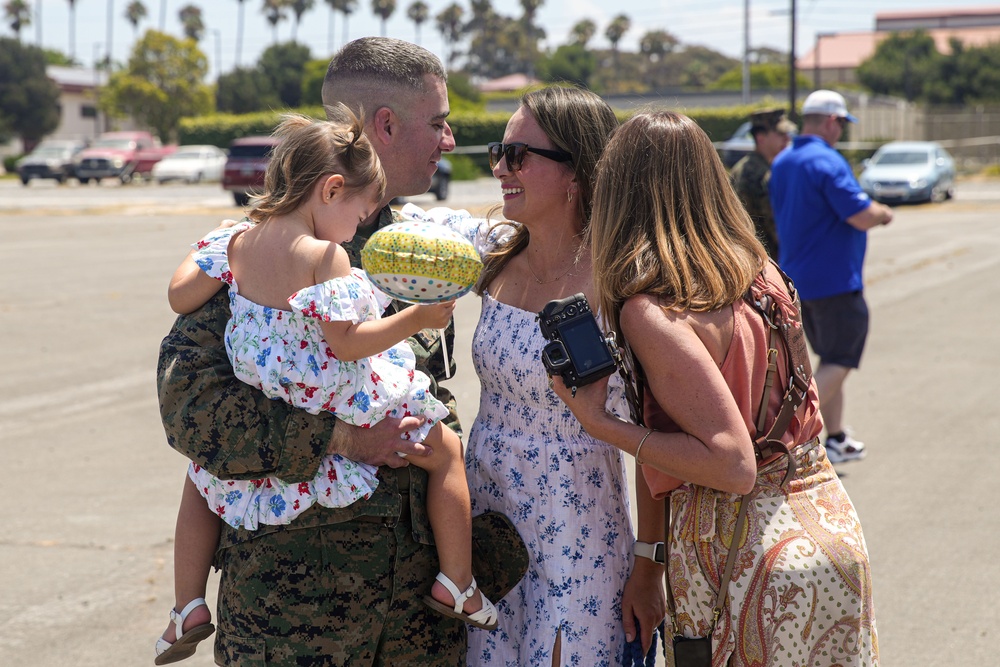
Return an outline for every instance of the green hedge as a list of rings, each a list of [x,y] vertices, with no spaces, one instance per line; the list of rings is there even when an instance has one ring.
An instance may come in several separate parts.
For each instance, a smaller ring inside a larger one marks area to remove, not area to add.
[[[179,138],[180,144],[210,144],[225,148],[233,139],[246,136],[270,134],[278,123],[280,116],[289,110],[274,110],[247,114],[216,114],[180,120]],[[450,116],[448,120],[459,147],[478,147],[502,139],[510,113],[458,111]],[[759,105],[722,108],[698,109],[679,109],[698,123],[714,142],[727,140]],[[460,161],[464,163],[453,177],[457,180],[488,175],[490,171],[485,152],[468,153]],[[324,117],[322,106],[300,108],[292,111],[314,117]],[[615,110],[620,122],[624,122],[635,113],[656,107],[643,107],[633,110]]]

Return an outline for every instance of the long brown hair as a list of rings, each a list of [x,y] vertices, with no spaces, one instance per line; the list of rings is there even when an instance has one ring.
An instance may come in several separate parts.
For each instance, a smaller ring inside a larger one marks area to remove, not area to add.
[[[617,126],[617,119],[612,109],[601,97],[590,91],[575,87],[553,86],[528,92],[521,99],[521,106],[529,112],[555,147],[572,155],[571,165],[578,187],[577,207],[585,230],[591,214],[594,172],[598,161],[611,134]],[[515,232],[508,241],[484,258],[484,267],[476,290],[480,294],[502,270],[510,260],[528,244],[528,230],[520,225],[514,225]],[[511,224],[503,221],[498,226]]]
[[[274,150],[265,173],[264,194],[254,197],[247,216],[259,223],[273,216],[287,214],[301,206],[310,196],[317,179],[325,175],[336,173],[344,177],[347,197],[360,193],[373,184],[378,186],[377,199],[384,197],[386,179],[378,157],[364,133],[362,119],[342,104],[326,107],[328,120],[318,120],[295,114],[285,115],[273,135],[282,141]]]
[[[656,295],[665,308],[706,312],[731,304],[741,298],[766,262],[766,252],[754,233],[752,222],[730,184],[729,177],[709,138],[695,122],[683,114],[663,111],[638,114],[622,125],[610,141],[597,167],[594,208],[586,239],[592,251],[594,283],[602,311],[620,336],[619,316],[623,302],[637,294]]]

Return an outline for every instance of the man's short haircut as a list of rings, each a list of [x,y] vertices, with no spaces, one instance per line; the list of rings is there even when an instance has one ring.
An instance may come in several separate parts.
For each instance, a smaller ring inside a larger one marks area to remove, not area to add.
[[[431,52],[415,44],[401,40],[383,37],[365,37],[350,42],[334,55],[330,63],[323,83],[322,96],[325,106],[340,102],[357,111],[362,108],[368,118],[380,108],[388,106],[398,113],[405,108],[405,100],[400,99],[400,94],[425,92],[426,74],[447,82],[447,74],[440,60]]]

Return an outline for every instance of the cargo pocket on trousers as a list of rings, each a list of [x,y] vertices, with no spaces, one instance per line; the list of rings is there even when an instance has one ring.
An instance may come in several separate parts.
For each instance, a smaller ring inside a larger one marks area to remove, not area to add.
[[[217,636],[215,644],[215,654],[216,664],[225,665],[229,667],[262,667],[267,664],[266,647],[265,641],[261,639],[251,639],[225,633],[220,631]]]

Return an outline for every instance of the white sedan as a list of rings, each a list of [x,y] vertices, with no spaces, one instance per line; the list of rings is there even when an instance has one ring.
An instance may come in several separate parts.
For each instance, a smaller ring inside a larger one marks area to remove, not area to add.
[[[188,145],[180,147],[173,153],[165,157],[155,164],[152,169],[152,178],[161,184],[170,180],[182,180],[189,183],[196,183],[202,181],[220,181],[227,157],[225,151],[213,145]]]

